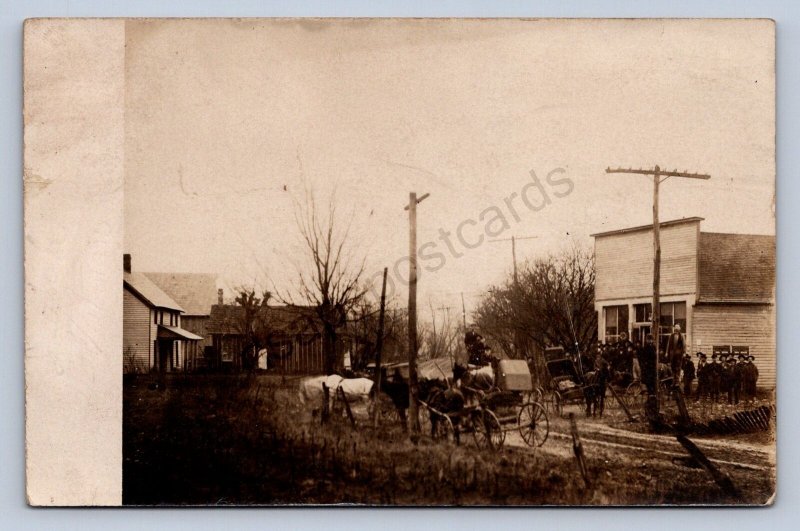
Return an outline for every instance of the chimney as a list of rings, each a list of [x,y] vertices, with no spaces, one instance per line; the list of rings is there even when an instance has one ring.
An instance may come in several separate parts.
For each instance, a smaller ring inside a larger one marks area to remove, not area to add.
[[[131,273],[131,255],[127,253],[123,255],[123,265],[124,273]]]
[[[220,288],[218,290],[218,303],[219,305],[223,305],[223,290],[224,289]]]

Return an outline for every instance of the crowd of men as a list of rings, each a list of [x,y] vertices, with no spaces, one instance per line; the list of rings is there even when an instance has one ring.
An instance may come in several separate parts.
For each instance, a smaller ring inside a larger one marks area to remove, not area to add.
[[[696,363],[686,349],[685,340],[677,324],[665,343],[658,368],[656,365],[656,350],[653,336],[648,334],[644,345],[637,341],[631,342],[624,332],[615,343],[597,343],[592,350],[594,358],[587,361],[596,365],[602,359],[610,363],[612,370],[617,376],[617,383],[624,386],[637,381],[645,385],[649,394],[655,394],[656,374],[658,370],[658,381],[670,388],[681,387],[685,397],[693,397],[695,401],[706,399],[716,402],[722,400],[732,404],[755,399],[759,371],[754,363],[755,357],[747,354],[713,353],[709,359],[704,352],[695,353]]]
[[[696,362],[686,350],[686,343],[680,325],[675,325],[662,350],[661,357],[657,367],[655,342],[652,334],[647,334],[644,344],[629,340],[626,333],[622,333],[616,342],[596,343],[588,356],[582,354],[576,361],[584,373],[598,369],[604,363],[610,367],[615,385],[626,386],[636,382],[645,386],[650,395],[656,394],[656,372],[658,372],[658,382],[668,388],[681,388],[684,396],[696,400],[706,399],[714,402],[723,401],[733,404],[754,399],[759,374],[752,355],[723,353],[711,355],[710,361],[704,352],[696,352]],[[479,366],[488,365],[492,358],[491,350],[474,326],[465,333],[465,343],[468,359],[461,364],[456,363],[458,373],[466,372],[466,363]]]

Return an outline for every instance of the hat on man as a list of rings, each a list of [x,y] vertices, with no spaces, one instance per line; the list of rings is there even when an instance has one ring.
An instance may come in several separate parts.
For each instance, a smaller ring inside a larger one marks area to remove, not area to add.
[[[711,357],[711,359],[717,360],[716,359],[718,358],[718,354],[717,353],[713,353]]]
[[[755,359],[756,358],[752,355],[748,355],[746,358],[747,360],[754,361]]]

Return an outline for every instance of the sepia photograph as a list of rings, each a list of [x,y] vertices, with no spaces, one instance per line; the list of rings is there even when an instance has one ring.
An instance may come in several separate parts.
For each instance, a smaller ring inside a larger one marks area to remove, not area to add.
[[[107,98],[113,114],[96,113],[120,154],[120,179],[112,181],[124,235],[108,261],[115,263],[119,313],[97,317],[122,337],[106,354],[121,385],[121,502],[128,506],[320,506],[771,506],[776,494],[775,24],[766,19],[145,19],[116,20],[107,37],[86,35],[86,48],[115,50],[110,66],[92,67],[91,76],[114,81],[86,91]],[[39,119],[46,119],[58,39],[80,28],[41,18],[26,26],[26,231],[47,215],[35,205],[55,190],[36,168]],[[28,254],[25,269],[47,275],[45,258]],[[45,381],[32,374],[30,393],[45,392]],[[46,305],[45,294],[29,294],[26,315],[37,301]],[[37,472],[37,449],[29,450],[29,474]],[[64,135],[80,127],[61,114]],[[45,370],[36,357],[26,370]]]

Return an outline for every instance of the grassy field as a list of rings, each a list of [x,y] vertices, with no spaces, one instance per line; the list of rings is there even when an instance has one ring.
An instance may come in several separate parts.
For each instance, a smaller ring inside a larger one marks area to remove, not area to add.
[[[345,504],[437,505],[588,505],[689,503],[726,503],[720,489],[703,469],[681,466],[657,457],[647,460],[611,450],[586,454],[592,486],[586,487],[568,445],[563,453],[510,447],[496,453],[481,451],[469,444],[457,446],[423,438],[413,445],[397,425],[385,424],[375,431],[361,418],[355,430],[344,420],[323,425],[297,404],[294,382],[282,383],[280,378],[225,376],[175,376],[169,379],[165,390],[154,389],[155,380],[146,376],[124,382],[123,471],[123,503],[132,505]],[[742,486],[742,502],[764,503],[774,490],[773,476],[734,470],[731,478]]]

